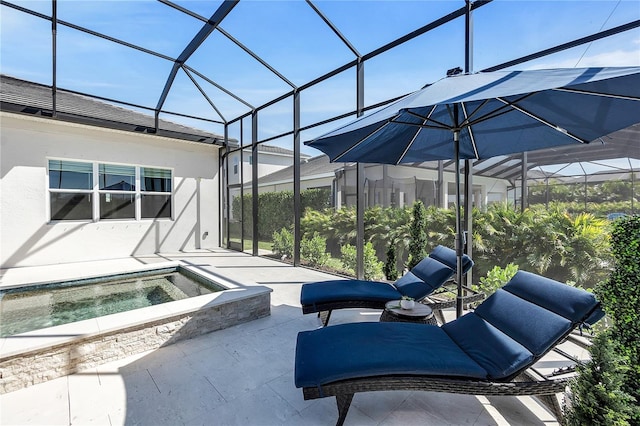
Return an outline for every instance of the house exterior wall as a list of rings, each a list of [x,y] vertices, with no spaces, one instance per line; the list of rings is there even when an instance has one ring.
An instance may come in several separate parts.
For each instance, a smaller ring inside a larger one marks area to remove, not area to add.
[[[300,183],[300,190],[303,191],[310,189],[321,188],[325,187],[332,188],[335,178],[335,174],[324,176],[316,176],[309,178],[302,177]],[[293,191],[293,184],[291,180],[283,181],[279,182],[273,182],[266,184],[259,184],[258,188],[258,192],[261,193],[285,191]]]
[[[219,243],[219,186],[218,147],[175,140],[157,136],[112,130],[2,112],[0,116],[0,256],[2,268],[107,259],[164,252],[217,247]],[[173,169],[173,219],[160,219],[92,221],[49,221],[48,210],[47,166],[49,158],[134,165]]]
[[[393,206],[398,207],[411,206],[416,200],[416,180],[437,182],[438,174],[436,170],[424,169],[401,166],[388,166],[367,164],[365,168],[365,206]],[[473,207],[483,209],[493,202],[502,202],[507,200],[507,181],[497,179],[477,176],[473,176]],[[356,202],[356,170],[353,166],[339,173],[336,182],[336,207],[354,206]],[[442,208],[451,208],[455,203],[455,177],[453,173],[445,172],[443,177],[444,197]],[[436,205],[435,188],[429,188],[428,194],[423,193],[423,196],[427,196],[426,205]]]
[[[252,181],[252,165],[249,160],[252,155],[250,150],[244,150],[242,165],[240,165],[240,151],[235,151],[229,155],[229,185],[240,184],[240,178],[242,172],[242,183],[247,183]],[[293,155],[263,151],[258,151],[258,178],[276,172],[293,164]]]

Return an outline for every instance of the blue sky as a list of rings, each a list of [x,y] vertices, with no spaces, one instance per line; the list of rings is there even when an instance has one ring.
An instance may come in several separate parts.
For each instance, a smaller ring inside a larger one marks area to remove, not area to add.
[[[640,19],[640,2],[635,0],[577,1],[520,1],[496,0],[476,10],[474,17],[474,71],[625,23]],[[223,21],[222,28],[261,57],[293,84],[300,85],[354,59],[354,55],[333,33],[304,1],[242,0]],[[57,84],[61,87],[151,107],[155,106],[173,64],[169,61],[144,54],[61,25],[58,29]],[[135,44],[173,58],[177,57],[202,26],[202,22],[155,1],[129,0],[91,1],[58,0],[58,18]],[[367,105],[413,91],[444,76],[447,69],[464,65],[464,21],[459,19],[365,63],[365,101]],[[463,1],[362,1],[315,1],[316,5],[336,26],[362,55],[465,5]],[[290,86],[216,31],[186,63],[252,105],[257,106],[291,90]],[[51,30],[49,22],[0,6],[1,31],[0,68],[1,73],[51,85]],[[640,65],[640,30],[636,29],[619,35],[524,64],[518,68],[538,68]],[[309,124],[355,109],[355,70],[350,70],[315,88],[305,91],[301,99],[303,111],[302,125]],[[185,73],[180,71],[164,106],[168,110],[221,119]],[[260,113],[260,140],[291,129],[291,100],[285,100]],[[250,109],[203,80],[195,77],[227,121]],[[176,1],[179,4],[209,19],[220,1]],[[49,1],[15,0],[11,2],[49,16],[52,7]],[[169,116],[165,118],[218,132],[223,128]],[[332,125],[305,133],[303,141],[336,126]],[[231,136],[239,137],[239,125],[230,128]],[[290,144],[290,138],[284,138],[282,145]]]

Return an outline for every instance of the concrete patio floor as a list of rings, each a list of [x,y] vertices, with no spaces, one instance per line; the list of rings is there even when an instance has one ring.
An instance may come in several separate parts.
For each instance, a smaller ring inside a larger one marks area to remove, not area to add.
[[[297,332],[316,328],[320,325],[315,315],[302,315],[299,303],[300,285],[305,282],[334,278],[330,275],[221,249],[215,250],[33,268],[2,270],[2,284],[8,284],[80,277],[88,272],[114,273],[137,265],[180,260],[243,285],[262,285],[272,288],[270,316],[141,354],[85,371],[0,396],[0,425],[225,425],[334,425],[338,416],[334,397],[304,402],[300,389],[295,388],[293,378],[295,344]],[[354,397],[345,425],[558,425],[550,412],[531,397],[481,397],[428,392],[395,392],[360,393]],[[332,323],[379,320],[379,311],[343,310],[333,314]]]

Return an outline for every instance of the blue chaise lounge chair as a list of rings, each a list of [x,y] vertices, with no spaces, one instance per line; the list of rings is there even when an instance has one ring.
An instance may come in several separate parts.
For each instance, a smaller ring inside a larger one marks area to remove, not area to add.
[[[302,285],[300,300],[304,314],[317,313],[321,317],[324,327],[328,324],[332,310],[350,308],[384,309],[387,302],[400,299],[404,296],[412,297],[417,301],[421,301],[441,287],[455,275],[457,260],[455,250],[439,245],[433,251],[406,274],[394,283],[360,280],[333,280],[309,283]],[[473,266],[473,261],[467,255],[463,255],[462,262],[463,275]],[[475,292],[472,298],[465,300],[466,304],[481,299],[485,296]],[[443,306],[433,308],[437,313]]]
[[[339,414],[337,425],[344,423],[353,395],[358,392],[398,390],[420,390],[481,395],[553,395],[564,390],[567,378],[536,381],[518,381],[524,372],[580,325],[593,323],[604,315],[592,293],[527,272],[519,271],[509,282],[479,305],[475,310],[440,327],[426,324],[404,323],[353,323],[337,325],[298,333],[295,360],[295,386],[302,388],[305,400],[332,396],[336,396]],[[557,416],[561,411],[555,398],[554,410]]]

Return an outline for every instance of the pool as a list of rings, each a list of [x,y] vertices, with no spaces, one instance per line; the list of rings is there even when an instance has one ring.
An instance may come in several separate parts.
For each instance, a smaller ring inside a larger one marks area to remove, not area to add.
[[[152,267],[145,265],[119,274],[103,273],[101,277],[82,277],[69,281],[2,285],[2,299],[17,299],[7,311],[0,313],[4,336],[0,337],[0,395],[63,376],[92,369],[99,365],[128,357],[270,315],[270,288],[255,283],[230,281],[212,267],[205,268],[180,262],[168,262]],[[44,299],[38,315],[22,312],[19,306],[34,298]],[[62,291],[60,298],[67,300],[59,306],[50,301],[59,297],[39,291],[52,287]],[[6,317],[14,314],[20,319],[10,326],[5,326]],[[102,286],[111,288],[107,294],[97,298],[95,293]],[[29,324],[30,331],[17,331],[21,321]],[[195,279],[197,284],[181,282],[184,277]],[[57,310],[67,313],[52,316],[50,312]],[[62,319],[57,317],[64,317],[66,323],[54,324]],[[122,312],[109,313],[123,308],[129,309]],[[89,319],[80,319],[91,312]],[[158,274],[165,279],[158,280]]]
[[[183,269],[161,270],[47,284],[0,291],[0,338],[39,329],[73,322],[189,298],[224,290],[225,288],[214,282],[202,278]]]

